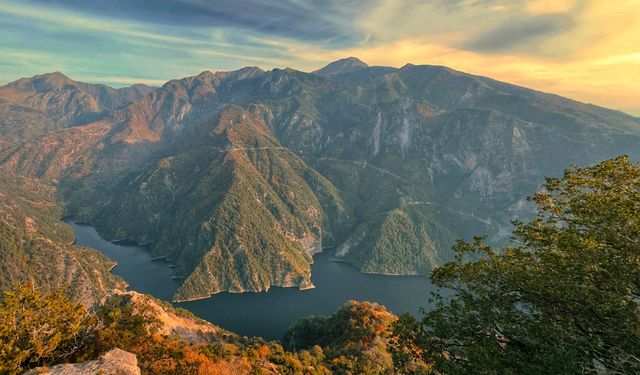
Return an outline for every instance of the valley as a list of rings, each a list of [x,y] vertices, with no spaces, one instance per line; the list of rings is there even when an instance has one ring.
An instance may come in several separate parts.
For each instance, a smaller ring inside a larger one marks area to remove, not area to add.
[[[640,21],[640,0],[450,0],[280,1],[141,0],[0,0],[0,375],[478,375],[623,375],[640,374]]]
[[[539,189],[546,176],[558,176],[568,164],[585,165],[622,154],[639,157],[640,120],[622,113],[439,66],[408,64],[400,68],[369,66],[354,58],[346,58],[310,74],[292,69],[263,70],[254,66],[228,72],[203,72],[195,76],[175,79],[158,88],[139,86],[115,90],[75,81],[57,72],[16,81],[1,88],[0,172],[35,179],[54,186],[67,214],[92,223],[103,238],[148,244],[153,258],[168,259],[179,286],[171,298],[177,302],[204,298],[224,292],[261,292],[277,287],[313,288],[312,268],[313,256],[323,248],[336,246],[335,256],[365,273],[400,275],[425,275],[451,258],[454,240],[484,233],[495,243],[507,242],[512,219],[527,219],[534,213],[525,198]]]
[[[224,329],[249,337],[258,336],[271,340],[279,340],[298,319],[310,316],[329,316],[345,303],[351,300],[376,302],[385,305],[390,311],[398,314],[408,312],[417,315],[419,308],[427,306],[428,295],[435,289],[425,276],[390,276],[363,274],[348,264],[334,262],[329,254],[322,253],[314,256],[312,267],[312,278],[315,288],[303,291],[292,288],[273,287],[268,291],[257,293],[232,293],[224,292],[207,299],[174,304]],[[67,221],[74,231],[77,245],[92,247],[119,264],[111,271],[125,280],[131,290],[150,295],[163,300],[170,300],[180,285],[170,278],[171,271],[167,262],[163,260],[152,260],[148,249],[130,244],[116,244],[103,240],[91,226]]]

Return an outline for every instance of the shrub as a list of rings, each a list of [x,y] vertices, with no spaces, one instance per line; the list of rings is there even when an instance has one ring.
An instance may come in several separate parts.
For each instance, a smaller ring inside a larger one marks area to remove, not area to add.
[[[30,283],[23,283],[15,286],[12,291],[5,291],[0,305],[0,373],[17,373],[28,368],[44,365],[48,365],[82,359],[87,350],[91,346],[95,336],[95,318],[79,303],[71,301],[69,297],[60,291],[46,292],[37,291]]]

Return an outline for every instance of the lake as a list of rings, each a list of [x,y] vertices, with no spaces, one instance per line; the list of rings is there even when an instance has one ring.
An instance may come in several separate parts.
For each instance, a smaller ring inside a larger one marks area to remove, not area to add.
[[[316,254],[312,268],[312,280],[316,288],[303,291],[293,288],[274,287],[267,292],[257,293],[219,293],[208,299],[173,304],[191,311],[199,317],[228,330],[247,336],[261,336],[268,339],[279,339],[298,318],[313,315],[330,315],[345,302],[351,300],[370,301],[384,304],[388,309],[397,314],[408,312],[418,314],[420,307],[425,307],[431,291],[436,290],[426,276],[390,276],[360,273],[353,267],[345,263],[332,261],[327,253]],[[172,270],[165,260],[152,260],[149,250],[141,246],[117,244],[102,239],[95,229],[89,225],[66,221],[75,231],[77,245],[93,247],[119,264],[111,271],[129,282],[130,289],[169,301],[178,287],[178,282],[170,278]]]

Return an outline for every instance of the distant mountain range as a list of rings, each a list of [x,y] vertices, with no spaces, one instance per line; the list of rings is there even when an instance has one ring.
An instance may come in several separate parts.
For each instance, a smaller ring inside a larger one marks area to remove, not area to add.
[[[140,84],[120,89],[76,82],[58,72],[19,80],[0,88],[0,170],[6,175],[21,175],[55,185],[65,204],[65,213],[90,222],[108,239],[128,239],[149,245],[155,257],[163,257],[175,265],[175,276],[183,279],[175,300],[202,298],[223,291],[262,291],[274,286],[312,287],[310,267],[313,254],[331,246],[335,258],[349,262],[364,272],[393,274],[425,274],[451,256],[450,247],[456,238],[486,233],[493,241],[503,241],[511,231],[509,220],[532,214],[524,198],[537,190],[547,175],[557,175],[570,163],[584,165],[621,154],[640,157],[640,120],[624,113],[437,66],[407,64],[402,68],[370,67],[358,59],[348,57],[309,74],[291,69],[264,71],[253,66],[230,72],[203,72],[196,76],[173,80],[156,90]]]

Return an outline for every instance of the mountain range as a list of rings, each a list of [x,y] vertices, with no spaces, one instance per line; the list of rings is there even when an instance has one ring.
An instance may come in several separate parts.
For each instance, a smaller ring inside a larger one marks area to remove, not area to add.
[[[288,69],[263,70],[252,66],[231,72],[203,72],[196,76],[172,80],[158,89],[140,85],[117,89],[74,81],[59,72],[21,79],[0,88],[0,170],[4,175],[36,180],[55,189],[66,214],[92,223],[107,240],[125,239],[148,245],[155,257],[170,261],[181,283],[175,301],[204,298],[223,291],[264,291],[273,286],[312,287],[310,266],[317,251],[332,251],[335,259],[349,262],[363,272],[394,274],[424,274],[451,257],[450,247],[456,239],[486,233],[493,242],[507,241],[512,228],[509,219],[525,218],[533,213],[525,198],[539,189],[546,176],[559,174],[570,163],[584,165],[621,154],[639,157],[640,120],[624,113],[437,66],[408,64],[400,68],[369,66],[355,58],[346,58],[311,73]]]

